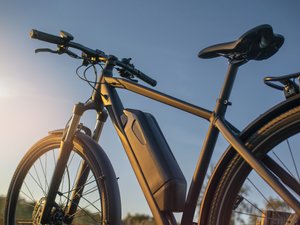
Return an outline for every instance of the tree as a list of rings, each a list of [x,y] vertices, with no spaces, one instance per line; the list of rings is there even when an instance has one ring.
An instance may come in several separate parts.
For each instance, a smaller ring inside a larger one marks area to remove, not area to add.
[[[283,201],[282,200],[277,198],[269,197],[266,203],[266,209],[271,210],[278,211],[282,211],[287,212],[285,211],[290,211],[290,208],[288,204],[287,206],[287,203]]]
[[[128,214],[126,218],[123,220],[123,224],[126,225],[156,225],[153,218],[147,215],[142,214],[138,214],[132,215]]]

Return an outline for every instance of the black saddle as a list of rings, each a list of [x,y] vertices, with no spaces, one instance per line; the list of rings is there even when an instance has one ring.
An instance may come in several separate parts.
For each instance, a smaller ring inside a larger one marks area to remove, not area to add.
[[[224,43],[219,44],[208,47],[200,51],[198,55],[201,58],[212,58],[220,56],[223,56],[231,60],[242,60],[246,61],[251,60],[263,60],[268,58],[275,54],[279,49],[282,45],[284,41],[284,37],[278,34],[274,34],[271,26],[266,24],[255,27],[244,34],[240,38],[235,41]]]

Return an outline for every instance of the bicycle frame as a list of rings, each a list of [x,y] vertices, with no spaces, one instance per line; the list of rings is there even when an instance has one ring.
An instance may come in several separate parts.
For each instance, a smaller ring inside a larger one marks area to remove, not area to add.
[[[69,126],[66,131],[62,141],[60,153],[57,164],[50,187],[41,222],[46,223],[51,210],[51,206],[54,204],[55,198],[62,176],[62,168],[65,166],[72,148],[72,142],[81,117],[86,110],[93,109],[97,111],[98,115],[97,123],[93,135],[93,139],[98,142],[102,128],[107,116],[106,110],[107,110],[128,157],[154,217],[157,223],[162,225],[166,224],[173,225],[177,224],[174,217],[173,213],[160,211],[155,201],[138,164],[136,160],[132,155],[128,139],[124,131],[121,119],[124,108],[120,99],[116,91],[117,88],[125,89],[179,109],[209,121],[210,125],[195,169],[186,200],[181,223],[185,225],[192,225],[198,197],[204,181],[219,133],[221,132],[225,138],[254,170],[299,214],[299,206],[297,201],[260,160],[255,157],[245,146],[236,133],[240,132],[224,118],[227,107],[230,103],[229,98],[237,72],[241,62],[231,62],[229,65],[224,85],[218,99],[215,109],[211,111],[191,104],[125,79],[112,77],[112,72],[114,65],[113,61],[108,60],[103,70],[98,83],[93,94],[92,101],[85,105],[81,104],[77,104],[74,109],[72,119]],[[71,200],[73,202],[79,201],[78,197],[78,187],[81,187],[87,176],[86,174],[76,181],[77,186],[75,186]],[[69,207],[69,212],[76,210],[76,207]],[[81,167],[85,168],[86,164]]]

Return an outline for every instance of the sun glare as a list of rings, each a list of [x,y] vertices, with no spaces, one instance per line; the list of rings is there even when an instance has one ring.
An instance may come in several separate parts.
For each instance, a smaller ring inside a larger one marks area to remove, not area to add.
[[[8,87],[4,87],[0,85],[0,98],[6,98],[11,96],[11,92],[9,88]]]

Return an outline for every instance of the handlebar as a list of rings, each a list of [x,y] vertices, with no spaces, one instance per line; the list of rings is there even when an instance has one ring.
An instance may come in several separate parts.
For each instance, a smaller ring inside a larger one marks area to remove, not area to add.
[[[33,29],[30,33],[30,37],[32,38],[58,45],[62,50],[63,48],[63,53],[66,53],[71,56],[75,58],[75,54],[68,50],[69,47],[82,51],[84,56],[95,63],[100,62],[106,62],[110,57],[103,52],[97,49],[95,50],[89,48],[82,45],[78,43],[72,42],[73,36],[67,33],[62,31],[60,36],[50,34]],[[127,64],[115,58],[115,65],[120,67],[124,69],[136,77],[151,85],[156,87],[157,81],[153,79],[134,67],[132,64]],[[55,52],[53,51],[47,51],[50,52]]]
[[[61,37],[53,35],[43,32],[33,29],[32,29],[30,33],[30,37],[34,39],[36,39],[47,42],[59,45],[61,45],[65,44],[65,40]]]
[[[121,67],[128,71],[134,75],[138,78],[151,85],[152,86],[156,86],[157,82],[157,81],[148,76],[142,72],[134,68],[129,65],[125,64],[118,60],[116,61],[116,65]]]

